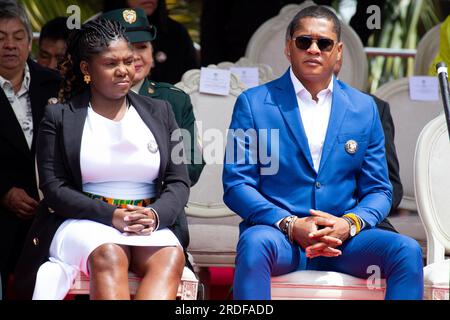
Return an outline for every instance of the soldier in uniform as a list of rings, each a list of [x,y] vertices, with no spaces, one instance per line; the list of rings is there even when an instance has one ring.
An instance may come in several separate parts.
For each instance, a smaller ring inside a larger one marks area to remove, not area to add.
[[[198,139],[196,138],[195,125],[195,118],[192,105],[189,96],[183,91],[168,83],[158,82],[153,81],[148,78],[150,70],[154,63],[153,58],[151,41],[156,38],[156,28],[150,25],[148,21],[144,10],[138,8],[133,9],[119,9],[104,13],[101,18],[118,21],[126,28],[126,33],[135,50],[135,60],[136,74],[133,82],[133,86],[132,90],[140,94],[154,98],[168,101],[171,105],[176,120],[179,127],[189,133],[188,137],[184,137],[185,145],[185,153],[188,159],[188,171],[192,187],[198,180],[205,164],[202,157]]]
[[[103,0],[103,12],[106,12],[118,9],[133,8],[140,8],[144,10],[149,23],[157,28],[158,32],[158,36],[152,43],[154,54],[154,65],[152,68],[152,79],[158,82],[162,81],[174,84],[180,81],[183,74],[189,70],[199,68],[200,64],[199,62],[200,58],[188,31],[185,26],[169,16],[166,4],[166,0]]]

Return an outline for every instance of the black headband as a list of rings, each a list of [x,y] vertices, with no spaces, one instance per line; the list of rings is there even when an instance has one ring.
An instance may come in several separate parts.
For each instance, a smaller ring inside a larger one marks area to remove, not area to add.
[[[156,28],[153,26],[146,26],[144,27],[128,27],[126,28],[126,32],[130,32],[143,31],[151,33],[153,33],[153,36],[155,39],[156,35]]]

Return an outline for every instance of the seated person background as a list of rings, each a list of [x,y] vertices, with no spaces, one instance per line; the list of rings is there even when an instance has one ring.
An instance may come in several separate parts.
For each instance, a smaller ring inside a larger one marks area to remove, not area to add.
[[[58,63],[62,61],[64,57],[67,45],[66,44],[70,31],[67,27],[67,17],[57,17],[47,22],[42,28],[39,37],[39,50],[37,62],[41,65],[58,71]]]
[[[0,225],[3,229],[0,233],[0,271],[2,279],[3,295],[6,300],[10,291],[7,289],[9,276],[13,271],[20,254],[27,233],[34,218],[39,199],[35,173],[35,159],[36,139],[41,119],[44,113],[44,109],[50,99],[56,99],[61,80],[59,74],[49,69],[40,66],[29,58],[32,44],[32,29],[27,15],[24,9],[14,1],[0,0],[0,140],[1,157],[0,176]]]
[[[340,41],[340,22],[334,13],[324,7],[312,6],[300,11],[292,20],[286,32],[285,55],[292,65],[282,77],[266,84],[245,91],[236,101],[230,126],[231,130],[266,130],[267,134],[256,135],[260,139],[277,129],[279,141],[255,141],[239,134],[229,135],[227,153],[233,150],[235,155],[244,154],[247,159],[256,159],[256,163],[237,159],[224,165],[223,179],[225,204],[244,219],[240,226],[234,281],[234,298],[239,299],[271,299],[270,284],[271,277],[299,270],[314,270],[342,272],[361,278],[369,278],[368,267],[378,266],[381,277],[386,279],[386,299],[423,299],[423,268],[421,248],[415,240],[400,234],[383,230],[376,227],[387,215],[391,207],[392,188],[388,178],[383,131],[375,102],[371,97],[333,78],[334,67],[342,55],[343,45]],[[273,145],[272,158],[278,162],[274,173],[267,170],[268,164],[258,161],[258,154],[270,150],[257,151],[249,146],[257,143],[260,148]]]
[[[188,197],[190,184],[185,164],[177,164],[171,156],[172,149],[182,141],[171,141],[171,134],[178,129],[169,104],[163,101],[141,96],[130,91],[135,72],[133,51],[125,35],[125,30],[118,22],[100,19],[86,23],[70,37],[63,69],[65,76],[59,104],[48,106],[38,135],[37,162],[43,199],[38,208],[37,217],[28,235],[16,272],[16,292],[20,298],[47,299],[63,299],[79,271],[90,275],[90,298],[95,299],[131,299],[128,284],[128,269],[142,278],[134,299],[175,299],[185,262],[180,239],[188,238],[188,228],[173,228],[185,217],[184,210]]]

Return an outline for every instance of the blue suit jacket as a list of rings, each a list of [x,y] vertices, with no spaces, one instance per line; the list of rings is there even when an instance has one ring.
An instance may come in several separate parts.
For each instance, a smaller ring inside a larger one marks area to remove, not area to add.
[[[264,85],[247,90],[238,97],[234,109],[230,129],[256,130],[257,135],[248,134],[244,135],[230,132],[228,136],[226,160],[223,173],[224,201],[228,207],[242,217],[241,232],[252,225],[263,224],[275,226],[276,222],[285,217],[293,214],[303,217],[309,215],[309,209],[317,209],[339,216],[349,212],[357,213],[371,228],[381,222],[390,210],[392,189],[388,176],[385,154],[384,136],[376,105],[372,98],[338,80],[334,79],[332,107],[318,173],[314,168],[292,82],[288,71],[282,77]],[[349,140],[355,140],[358,145],[356,153],[351,154],[346,151],[345,144]],[[236,155],[245,151],[246,162],[230,161],[230,150]],[[278,171],[274,174],[268,175],[263,172],[273,165],[278,161]],[[262,156],[272,148],[272,163],[268,165]],[[264,131],[276,139],[264,139]],[[279,136],[278,144],[276,137],[277,131]]]

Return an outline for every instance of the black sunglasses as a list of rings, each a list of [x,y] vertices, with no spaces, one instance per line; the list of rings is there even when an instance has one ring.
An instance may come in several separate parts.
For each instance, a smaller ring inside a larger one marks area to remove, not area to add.
[[[309,49],[312,43],[315,42],[320,51],[324,52],[328,52],[332,50],[334,46],[334,41],[330,39],[326,38],[319,38],[315,39],[310,36],[304,36],[299,36],[292,39],[295,43],[296,47],[301,50],[305,50]]]

